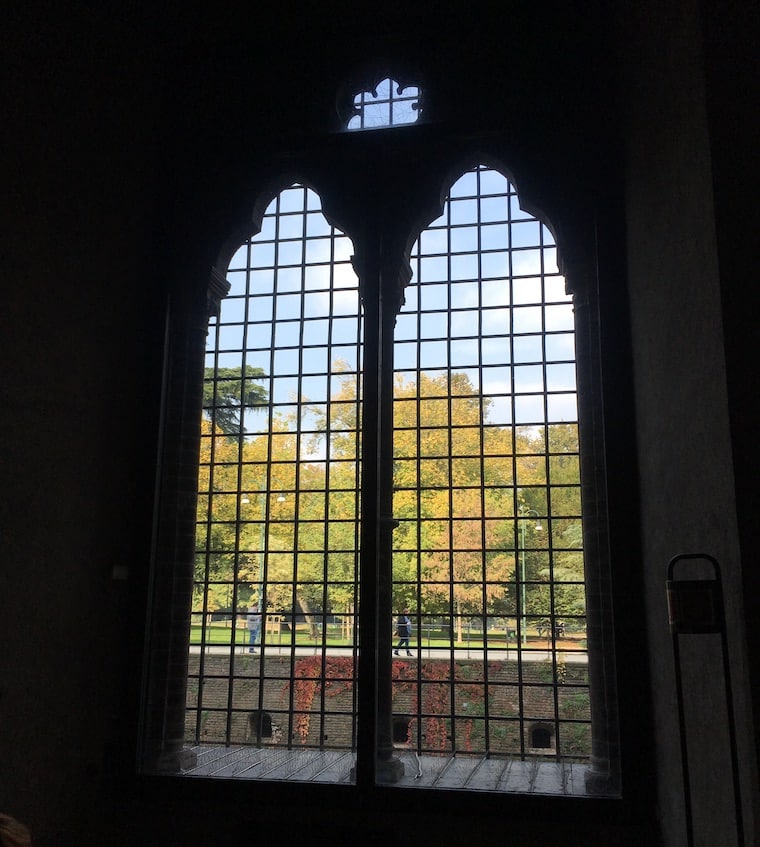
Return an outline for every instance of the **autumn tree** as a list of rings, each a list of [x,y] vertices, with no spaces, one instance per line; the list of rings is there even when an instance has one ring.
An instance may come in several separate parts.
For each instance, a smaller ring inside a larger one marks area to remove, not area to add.
[[[517,525],[518,562],[527,584],[525,592],[526,607],[525,612],[531,620],[548,628],[549,622],[562,620],[569,629],[582,628],[585,602],[583,543],[577,425],[573,423],[521,428],[516,431],[515,441],[518,466],[518,513],[523,515]]]
[[[488,607],[495,612],[504,603],[504,585],[514,569],[513,534],[507,521],[513,514],[511,489],[499,484],[511,474],[511,458],[504,454],[506,441],[498,429],[486,426],[490,401],[476,392],[465,373],[430,375],[420,373],[416,382],[397,377],[394,396],[394,516],[400,523],[394,534],[394,600],[398,605],[409,604],[427,614],[449,614],[452,604],[460,630],[463,614],[482,615]],[[418,577],[424,596],[414,597]],[[494,483],[484,488],[486,476]]]
[[[532,619],[564,616],[581,620],[584,604],[583,563],[577,433],[576,424],[525,427],[492,426],[488,420],[490,401],[476,392],[465,373],[430,375],[423,373],[414,380],[397,377],[394,389],[394,517],[400,522],[393,536],[394,607],[409,606],[424,614],[453,615],[460,627],[464,616],[517,615],[522,600],[519,579],[525,578],[525,613]],[[224,608],[235,584],[239,601],[263,600],[268,610],[302,611],[313,626],[317,613],[353,611],[356,599],[359,511],[359,377],[338,361],[333,366],[334,389],[329,404],[300,403],[299,412],[272,415],[267,432],[231,440],[226,430],[203,421],[198,519],[199,556],[196,571],[199,588],[204,581],[206,609]]]
[[[209,420],[203,419],[201,423],[201,440],[199,460],[199,493],[197,501],[197,518],[194,595],[193,608],[196,613],[204,609],[207,614],[230,606],[237,561],[238,542],[237,535],[238,483],[237,470],[239,445],[230,440],[219,427],[214,428]]]

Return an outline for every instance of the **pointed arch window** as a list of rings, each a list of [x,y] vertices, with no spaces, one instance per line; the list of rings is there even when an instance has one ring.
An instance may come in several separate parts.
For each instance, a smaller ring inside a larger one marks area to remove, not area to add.
[[[168,580],[164,589],[176,616],[176,633],[151,671],[156,715],[145,721],[153,755],[145,769],[175,769],[194,776],[345,783],[370,791],[380,784],[412,788],[464,788],[505,793],[618,794],[615,722],[608,705],[613,684],[610,658],[595,649],[594,638],[610,624],[587,607],[587,586],[600,566],[586,549],[588,510],[581,495],[581,445],[574,303],[558,267],[557,247],[547,225],[521,207],[514,184],[496,168],[478,164],[452,181],[438,217],[423,228],[410,250],[399,246],[394,214],[379,223],[371,192],[363,200],[373,227],[360,228],[357,243],[326,218],[317,190],[296,182],[276,195],[210,288],[220,300],[209,322],[204,358],[200,449],[177,477],[199,477],[193,526],[193,578]],[[534,744],[534,727],[546,727],[553,744]]]
[[[207,339],[186,722],[185,737],[198,747],[247,743],[252,715],[267,713],[278,731],[256,739],[262,744],[324,744],[350,751],[355,747],[356,627],[362,343],[362,321],[356,276],[351,265],[352,242],[324,218],[316,192],[296,183],[280,192],[264,211],[260,227],[233,255],[226,274],[230,286]],[[318,698],[302,698],[297,679],[334,673],[349,693],[336,718],[324,685]],[[327,645],[338,629],[343,646],[339,670],[331,666]],[[291,662],[290,684],[283,682],[281,663],[267,661],[274,655]],[[304,642],[310,657],[301,656]]]
[[[441,215],[422,232],[411,250],[412,275],[396,325],[394,355],[394,518],[400,523],[393,540],[394,607],[413,607],[421,654],[394,682],[394,700],[404,701],[410,674],[420,692],[416,739],[417,755],[488,757],[494,778],[494,756],[530,759],[530,724],[541,718],[559,741],[554,754],[568,769],[589,759],[591,735],[572,299],[558,270],[555,241],[547,227],[520,208],[515,187],[498,171],[481,165],[461,176],[451,187]],[[442,645],[450,661],[444,683],[430,684]]]

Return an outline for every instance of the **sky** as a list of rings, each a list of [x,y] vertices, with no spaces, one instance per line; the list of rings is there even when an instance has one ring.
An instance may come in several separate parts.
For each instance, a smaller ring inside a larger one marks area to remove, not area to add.
[[[364,91],[354,96],[354,108],[357,113],[348,121],[347,130],[380,128],[415,123],[418,117],[417,105],[420,92],[419,88],[412,86],[402,89],[395,82],[386,78],[379,83],[374,91]]]
[[[443,214],[421,233],[410,254],[412,277],[395,327],[395,369],[406,380],[416,380],[417,367],[434,376],[450,369],[467,374],[473,387],[491,398],[489,423],[522,425],[577,420],[572,299],[558,270],[555,244],[548,228],[521,209],[512,185],[496,170],[465,173],[452,187]],[[213,367],[217,333],[219,341],[218,367],[240,367],[243,348],[246,362],[270,376],[263,382],[274,404],[294,404],[300,392],[296,374],[301,371],[300,395],[314,402],[326,402],[338,386],[337,370],[357,371],[360,355],[361,312],[357,278],[351,265],[352,239],[332,227],[322,215],[317,193],[299,186],[284,190],[265,211],[260,232],[234,254],[227,275],[232,290],[223,302],[219,324],[210,331],[206,367]],[[267,415],[260,412],[246,415],[246,429],[252,433],[267,428]],[[474,199],[480,179],[480,204]],[[246,285],[253,296],[246,301]]]

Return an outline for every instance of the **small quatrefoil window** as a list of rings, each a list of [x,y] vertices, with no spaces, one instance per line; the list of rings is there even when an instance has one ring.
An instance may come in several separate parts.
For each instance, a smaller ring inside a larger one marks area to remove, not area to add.
[[[420,88],[415,86],[403,86],[392,79],[386,78],[379,83],[374,90],[365,90],[355,95],[353,102],[353,114],[347,125],[347,130],[363,130],[381,128],[413,123],[417,121],[420,110]]]

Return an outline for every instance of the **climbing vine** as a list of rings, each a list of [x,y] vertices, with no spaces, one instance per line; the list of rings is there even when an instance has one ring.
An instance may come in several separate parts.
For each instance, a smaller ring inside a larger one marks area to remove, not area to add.
[[[422,681],[421,711],[423,715],[421,727],[427,750],[444,752],[449,745],[451,704],[450,666],[443,662],[423,662],[419,672],[416,663],[402,662],[393,662],[394,697],[400,694],[407,694],[416,706],[418,694],[418,684]],[[454,700],[466,699],[473,713],[483,713],[485,698],[483,685],[464,684],[470,675],[471,667],[454,662]],[[472,747],[474,720],[470,717],[456,716],[457,729],[465,750],[470,751]],[[411,741],[412,731],[418,719],[412,718],[407,739]]]
[[[393,661],[392,666],[394,712],[416,714],[419,707],[421,717],[410,717],[406,742],[412,743],[415,728],[419,727],[426,751],[445,753],[450,747],[452,713],[456,722],[457,748],[471,752],[479,733],[475,732],[476,723],[482,723],[486,702],[485,686],[480,676],[474,678],[471,664],[455,662],[453,667],[454,677],[453,691],[451,683],[451,666],[446,662],[431,661],[423,662]],[[292,690],[295,735],[303,746],[307,743],[310,731],[311,714],[316,697],[333,698],[353,690],[355,666],[353,657],[322,657],[318,655],[299,658],[295,662],[293,679],[283,685],[283,697]],[[489,667],[490,676],[495,677],[501,672],[501,663]],[[456,710],[452,708],[452,697],[459,706]],[[466,715],[461,714],[464,707],[468,710]]]
[[[283,696],[292,687],[293,691],[294,717],[294,730],[300,739],[301,744],[305,744],[308,738],[310,727],[310,713],[315,697],[324,691],[324,697],[334,697],[353,688],[354,662],[353,657],[327,657],[323,665],[321,656],[312,656],[296,659],[293,682],[286,683],[283,688]]]

